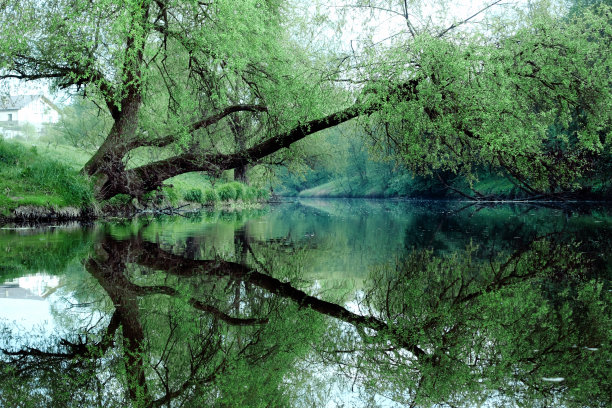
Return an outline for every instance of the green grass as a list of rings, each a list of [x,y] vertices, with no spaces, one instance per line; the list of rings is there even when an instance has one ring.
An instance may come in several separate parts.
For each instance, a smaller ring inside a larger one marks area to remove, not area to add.
[[[490,195],[495,196],[499,196],[507,198],[516,198],[524,196],[521,190],[513,184],[511,181],[504,177],[493,175],[491,175],[475,183],[474,184],[474,189],[486,196]]]
[[[7,217],[14,208],[23,205],[51,208],[59,208],[69,206],[81,208],[92,204],[94,200],[92,186],[87,178],[79,175],[78,172],[90,157],[88,153],[75,147],[35,140],[36,141],[1,141],[0,156],[0,178],[0,210]],[[152,192],[143,199],[159,205],[176,205],[186,203],[192,203],[208,205],[241,201],[247,203],[263,201],[268,197],[266,190],[251,187],[236,181],[217,185],[213,187],[207,175],[199,172],[180,174],[165,181],[162,191]],[[131,197],[119,197],[103,203],[103,208],[123,207],[130,204]],[[147,162],[145,151],[131,162],[132,166]]]
[[[35,140],[36,141],[19,141],[18,143],[27,148],[35,147],[39,155],[44,158],[54,161],[62,163],[77,171],[79,171],[89,159],[93,153],[88,153],[81,149],[71,146],[52,143],[47,143]]]
[[[214,205],[219,201],[219,197],[216,191],[212,188],[206,188],[204,191],[204,197],[203,195],[204,204],[209,205]]]
[[[235,193],[234,198],[236,200],[244,200],[245,190],[245,185],[239,182],[235,181],[234,181],[230,183],[229,183],[234,189]]]
[[[304,197],[328,197],[333,198],[354,197],[375,198],[384,197],[386,196],[384,188],[385,187],[375,182],[362,182],[357,178],[339,178],[300,192],[297,196]]]
[[[236,196],[236,192],[234,188],[231,184],[223,184],[216,189],[218,194],[221,201],[226,201],[233,200]]]
[[[185,201],[191,202],[202,203],[203,203],[203,197],[202,190],[200,189],[191,189],[185,193],[183,197]]]
[[[20,206],[32,206],[50,208],[72,207],[83,208],[93,206],[94,200],[92,185],[89,179],[79,174],[76,168],[52,159],[48,156],[39,153],[36,145],[28,148],[21,144],[7,142],[0,139],[0,212],[5,216],[9,216],[14,209]]]

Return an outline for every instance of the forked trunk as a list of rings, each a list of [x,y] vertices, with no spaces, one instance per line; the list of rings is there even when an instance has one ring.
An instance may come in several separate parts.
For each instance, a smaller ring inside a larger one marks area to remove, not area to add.
[[[124,193],[136,196],[143,195],[135,188],[133,194],[125,173],[125,157],[130,150],[137,146],[137,138],[138,116],[141,105],[141,96],[137,94],[125,99],[121,110],[117,114],[113,125],[106,139],[96,152],[84,166],[81,172],[94,178],[95,192],[97,200],[104,200],[120,193]]]

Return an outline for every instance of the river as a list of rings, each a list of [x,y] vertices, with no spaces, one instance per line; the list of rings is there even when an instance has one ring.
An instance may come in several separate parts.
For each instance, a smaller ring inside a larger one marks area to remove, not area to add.
[[[209,406],[226,407],[456,406],[609,406],[612,398],[611,349],[612,207],[595,204],[503,204],[486,206],[463,202],[304,199],[252,210],[205,212],[180,216],[142,217],[130,220],[29,226],[5,225],[0,231],[0,406],[39,407]]]

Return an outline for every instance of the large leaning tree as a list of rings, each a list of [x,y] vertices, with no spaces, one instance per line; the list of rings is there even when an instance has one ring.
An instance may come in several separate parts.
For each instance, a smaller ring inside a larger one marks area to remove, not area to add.
[[[294,5],[280,0],[104,0],[1,0],[0,5],[0,79],[48,80],[58,89],[75,89],[98,105],[112,120],[111,130],[81,171],[95,178],[97,199],[106,199],[121,193],[138,197],[161,186],[166,179],[186,172],[199,171],[214,174],[260,162],[311,134],[360,117],[370,121],[368,126],[384,129],[386,141],[395,144],[394,152],[414,171],[442,170],[469,173],[474,166],[486,165],[504,168],[528,192],[568,187],[598,165],[597,159],[610,151],[611,96],[610,73],[611,13],[604,7],[571,19],[536,8],[522,15],[513,13],[514,25],[493,15],[483,30],[466,29],[465,19],[437,28],[428,21],[419,26],[412,17],[411,2],[347,1],[347,10],[389,11],[406,18],[402,29],[383,42],[364,44],[347,52],[318,49],[308,42]],[[159,151],[153,160],[135,162],[138,150]]]

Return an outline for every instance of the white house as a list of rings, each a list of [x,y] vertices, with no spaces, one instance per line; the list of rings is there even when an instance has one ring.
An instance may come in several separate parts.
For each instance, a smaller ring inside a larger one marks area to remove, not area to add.
[[[60,115],[59,108],[43,95],[19,95],[15,96],[0,96],[0,127],[6,137],[12,137],[20,133],[21,126],[27,124],[32,125],[38,133],[43,129],[44,125],[58,122]]]

